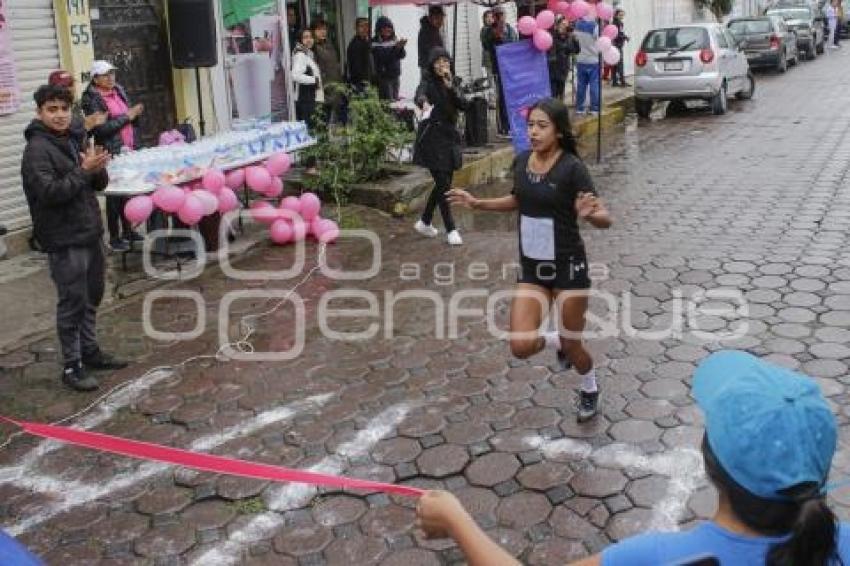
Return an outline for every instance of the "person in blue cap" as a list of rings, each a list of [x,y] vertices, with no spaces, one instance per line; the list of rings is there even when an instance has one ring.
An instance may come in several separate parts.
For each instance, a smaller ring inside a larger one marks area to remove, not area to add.
[[[701,363],[694,375],[692,394],[705,415],[705,435],[702,444],[706,473],[719,492],[718,509],[713,519],[684,532],[640,534],[610,546],[600,554],[575,562],[575,566],[739,565],[798,566],[828,566],[850,563],[850,524],[839,523],[826,501],[826,484],[837,441],[836,419],[814,380],[739,351],[716,352]],[[429,537],[451,537],[457,541],[471,566],[496,566],[521,564],[496,544],[474,522],[456,498],[447,492],[429,491],[421,499],[417,508],[418,523]]]

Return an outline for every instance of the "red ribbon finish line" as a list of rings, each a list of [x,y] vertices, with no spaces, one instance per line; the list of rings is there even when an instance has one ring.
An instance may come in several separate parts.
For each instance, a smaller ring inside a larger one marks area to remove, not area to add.
[[[18,426],[30,434],[96,450],[130,457],[143,460],[156,461],[206,471],[277,482],[293,482],[333,488],[377,491],[411,497],[418,497],[424,494],[424,490],[412,487],[305,471],[173,448],[146,442],[131,440],[104,434],[57,426],[21,421],[0,417],[0,418]]]

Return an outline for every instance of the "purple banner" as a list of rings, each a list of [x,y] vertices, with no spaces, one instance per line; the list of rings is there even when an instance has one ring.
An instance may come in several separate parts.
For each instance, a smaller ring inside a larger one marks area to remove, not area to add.
[[[496,49],[502,88],[509,119],[511,136],[515,151],[520,152],[530,149],[527,133],[526,118],[521,111],[543,98],[551,97],[547,55],[535,48],[530,40],[500,45]]]

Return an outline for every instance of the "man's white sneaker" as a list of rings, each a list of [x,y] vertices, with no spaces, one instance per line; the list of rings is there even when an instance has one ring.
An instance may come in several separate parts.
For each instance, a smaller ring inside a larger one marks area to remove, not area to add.
[[[447,236],[447,240],[449,244],[455,246],[459,246],[463,244],[463,240],[462,240],[461,236],[457,230],[452,230],[454,231],[449,232]]]
[[[415,230],[422,235],[431,238],[438,236],[439,231],[431,225],[425,224],[422,220],[418,220],[414,226]]]

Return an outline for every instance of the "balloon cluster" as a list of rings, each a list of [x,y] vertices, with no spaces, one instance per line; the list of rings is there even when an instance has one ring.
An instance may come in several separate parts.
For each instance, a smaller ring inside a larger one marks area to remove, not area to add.
[[[524,16],[518,22],[518,31],[524,36],[531,37],[534,45],[539,51],[547,51],[553,46],[553,39],[551,34],[548,30],[554,25],[556,13],[572,22],[583,19],[590,21],[598,19],[609,21],[613,19],[614,9],[611,5],[603,2],[590,2],[583,0],[574,0],[569,2],[565,0],[549,0],[547,9],[540,12],[536,17]],[[621,55],[618,49],[613,46],[613,41],[617,36],[619,31],[616,25],[609,24],[604,27],[596,44],[597,49],[602,53],[604,62],[609,65],[616,65],[620,60]]]
[[[303,240],[309,236],[314,238],[322,243],[333,243],[338,237],[340,232],[337,223],[329,219],[325,219],[320,216],[321,203],[318,197],[313,193],[307,192],[298,197],[291,196],[283,198],[277,207],[266,201],[259,201],[251,206],[250,214],[255,221],[268,225],[271,239],[275,244],[282,245]]]
[[[151,195],[139,195],[128,200],[124,208],[124,215],[134,226],[147,221],[155,207],[169,214],[176,214],[180,221],[189,226],[195,225],[204,217],[218,212],[224,213],[237,209],[240,203],[235,191],[245,186],[270,198],[279,197],[283,191],[283,183],[279,177],[291,169],[292,158],[284,152],[272,154],[262,166],[251,166],[230,171],[226,174],[217,169],[208,169],[200,180],[182,187],[168,185],[157,188]]]

